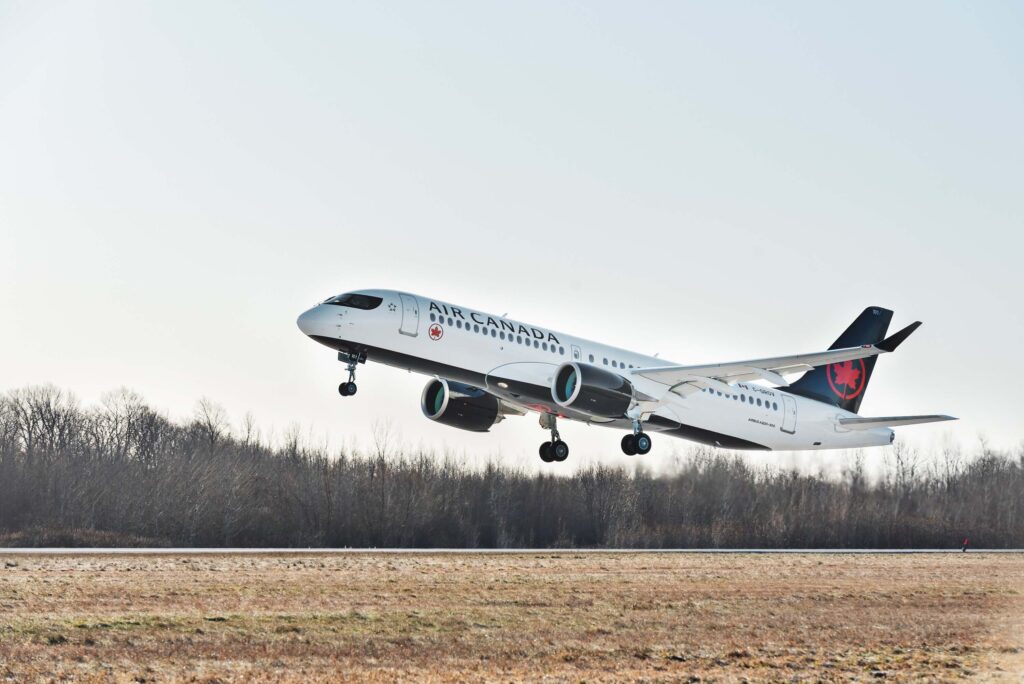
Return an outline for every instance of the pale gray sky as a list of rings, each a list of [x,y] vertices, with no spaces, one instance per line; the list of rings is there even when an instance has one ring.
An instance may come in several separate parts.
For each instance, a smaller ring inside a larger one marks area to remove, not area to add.
[[[330,294],[365,287],[405,289],[689,363],[822,349],[868,304],[895,309],[894,328],[920,318],[926,325],[894,355],[880,360],[861,411],[869,415],[946,412],[962,417],[958,424],[900,430],[920,445],[987,435],[996,445],[1014,446],[1024,435],[1017,369],[1024,344],[1024,290],[1019,269],[1024,211],[1024,10],[1019,3],[615,3],[448,3],[0,2],[0,390],[47,381],[72,390],[88,402],[124,384],[173,416],[187,415],[201,395],[220,401],[236,420],[250,409],[261,424],[281,430],[295,422],[338,443],[349,437],[366,442],[373,420],[389,418],[407,442],[534,464],[543,434],[532,417],[504,422],[487,435],[465,433],[428,422],[417,407],[424,378],[379,366],[361,368],[359,395],[346,401],[335,394],[342,366],[294,327],[297,313]],[[568,425],[572,458],[620,458],[616,432]],[[653,463],[670,453],[664,437],[649,458]]]

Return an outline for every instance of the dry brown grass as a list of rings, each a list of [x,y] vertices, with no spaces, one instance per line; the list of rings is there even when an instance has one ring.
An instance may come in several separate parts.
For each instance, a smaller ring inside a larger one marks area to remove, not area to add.
[[[687,680],[817,680],[991,677],[1017,681],[1024,639],[1024,557],[1014,554],[900,555],[768,555],[535,553],[507,555],[377,554],[74,556],[4,556],[0,551],[0,681],[72,678],[85,681],[250,680],[422,679],[439,680]]]

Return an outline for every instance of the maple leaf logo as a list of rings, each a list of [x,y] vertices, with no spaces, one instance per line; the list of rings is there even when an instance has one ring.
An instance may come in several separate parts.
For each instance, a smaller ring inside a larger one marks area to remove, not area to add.
[[[443,335],[443,330],[440,325],[434,324],[428,329],[428,333],[431,339],[435,341],[439,340]]]
[[[833,370],[836,384],[845,386],[849,391],[855,391],[860,379],[861,373],[860,369],[855,368],[851,360],[833,365]]]
[[[859,395],[863,389],[865,372],[864,362],[860,359],[832,364],[828,367],[828,383],[835,394],[842,399],[852,399]]]

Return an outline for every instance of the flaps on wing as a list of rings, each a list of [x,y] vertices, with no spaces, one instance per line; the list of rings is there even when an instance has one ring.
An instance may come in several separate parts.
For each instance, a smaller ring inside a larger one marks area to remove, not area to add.
[[[505,399],[499,399],[499,403],[501,408],[501,413],[508,415],[512,415],[523,416],[527,414],[527,410],[525,408]]]
[[[843,427],[849,430],[867,430],[877,428],[892,427],[956,420],[957,418],[946,415],[920,415],[918,416],[898,416],[869,418],[871,417],[859,417],[839,418],[838,423]]]
[[[738,362],[695,366],[671,366],[633,369],[631,373],[669,386],[670,390],[684,396],[709,386],[724,392],[732,392],[731,384],[762,379],[786,386],[785,375],[805,372],[815,367],[878,355],[886,351],[874,345],[859,346],[813,353],[751,360]]]

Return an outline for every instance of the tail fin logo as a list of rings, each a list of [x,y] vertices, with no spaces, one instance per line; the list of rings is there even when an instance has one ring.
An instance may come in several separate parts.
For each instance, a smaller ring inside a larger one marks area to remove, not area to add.
[[[832,390],[840,399],[847,400],[852,399],[860,395],[864,388],[865,366],[863,359],[856,359],[851,361],[847,361],[829,365],[826,370],[827,379]]]

